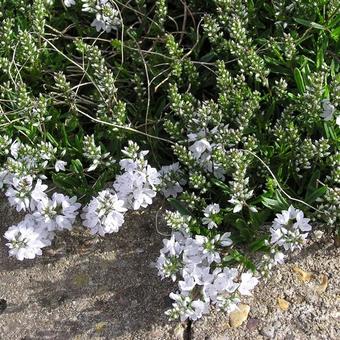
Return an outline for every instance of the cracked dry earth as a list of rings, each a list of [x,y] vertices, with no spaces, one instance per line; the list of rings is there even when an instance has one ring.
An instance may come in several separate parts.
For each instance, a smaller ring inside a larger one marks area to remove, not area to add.
[[[158,255],[163,236],[156,231],[155,217],[158,213],[159,224],[157,230],[166,231],[162,217],[161,201],[141,213],[131,213],[119,233],[103,238],[94,237],[78,226],[72,232],[59,235],[52,247],[45,249],[43,256],[31,261],[21,262],[8,258],[4,240],[0,240],[0,340],[30,340],[52,339],[56,340],[81,339],[151,339],[155,340],[182,339],[213,340],[232,339],[340,339],[340,298],[338,269],[340,249],[335,246],[332,240],[311,241],[302,252],[294,257],[277,271],[267,283],[262,282],[256,289],[253,296],[244,301],[250,308],[249,314],[243,316],[244,322],[239,327],[231,327],[229,317],[221,313],[214,312],[184,330],[185,326],[167,321],[164,312],[171,304],[168,294],[174,287],[168,282],[159,279],[153,265]],[[0,234],[2,235],[8,226],[19,221],[21,217],[10,208],[2,196],[0,202]]]

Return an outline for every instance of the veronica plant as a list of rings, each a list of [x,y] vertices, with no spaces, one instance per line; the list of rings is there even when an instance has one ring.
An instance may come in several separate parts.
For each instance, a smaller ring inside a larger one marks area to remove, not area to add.
[[[288,254],[301,248],[312,228],[321,223],[336,233],[340,218],[340,166],[339,61],[339,5],[333,0],[303,1],[221,0],[206,1],[196,0],[175,2],[138,0],[126,2],[107,0],[36,0],[28,1],[0,0],[0,186],[13,208],[27,214],[22,222],[9,228],[5,235],[10,254],[21,260],[42,254],[42,248],[51,244],[55,233],[72,228],[78,215],[90,231],[101,236],[119,231],[124,222],[126,211],[149,207],[158,192],[166,197],[175,209],[166,211],[165,218],[171,234],[165,241],[157,265],[160,277],[178,281],[178,290],[170,294],[174,306],[167,313],[171,319],[194,320],[209,312],[211,306],[229,312],[235,310],[242,297],[251,293],[261,276],[269,276],[273,266],[283,263]]]

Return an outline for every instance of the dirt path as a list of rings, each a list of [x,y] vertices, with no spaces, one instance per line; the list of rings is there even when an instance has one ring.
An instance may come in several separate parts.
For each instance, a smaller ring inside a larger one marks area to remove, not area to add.
[[[80,228],[59,236],[52,248],[46,250],[43,256],[32,261],[21,262],[8,258],[3,238],[0,243],[0,298],[7,302],[0,301],[0,340],[33,339],[53,339],[57,340],[78,339],[174,339],[179,324],[167,322],[164,312],[171,304],[168,295],[172,284],[160,281],[152,264],[157,258],[163,237],[155,231],[155,215],[159,208],[157,204],[141,214],[130,214],[124,226],[118,234],[99,239],[86,233]],[[339,321],[340,284],[338,273],[340,250],[331,243],[320,242],[312,244],[304,250],[304,254],[294,259],[273,276],[267,284],[262,284],[255,290],[255,297],[246,301],[251,309],[247,320],[238,328],[230,328],[227,316],[215,313],[193,325],[191,331],[191,339],[333,339],[340,338]],[[1,236],[9,225],[18,221],[20,217],[11,210],[4,199],[0,199],[0,230]],[[309,282],[302,283],[292,269],[295,265],[307,271],[312,271],[316,276]],[[322,274],[326,274],[329,281],[325,292],[317,292]],[[279,296],[290,303],[287,311],[279,310],[277,302]],[[158,227],[166,230],[162,224]]]

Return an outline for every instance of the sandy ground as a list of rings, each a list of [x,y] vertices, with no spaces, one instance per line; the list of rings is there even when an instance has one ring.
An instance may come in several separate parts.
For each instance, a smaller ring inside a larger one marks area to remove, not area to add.
[[[46,249],[43,256],[31,261],[20,262],[8,257],[4,240],[0,239],[0,340],[31,339],[53,339],[57,340],[78,339],[177,339],[179,324],[167,322],[164,312],[171,304],[168,294],[172,288],[171,283],[159,279],[152,263],[157,259],[163,236],[156,231],[155,217],[160,208],[159,202],[143,213],[131,213],[119,233],[103,238],[94,237],[79,227],[70,233],[60,234],[52,247]],[[302,253],[280,268],[267,283],[261,283],[255,291],[254,296],[245,301],[250,307],[250,312],[246,321],[239,328],[230,328],[228,316],[221,313],[215,313],[193,324],[189,335],[190,339],[204,340],[241,339],[340,339],[340,314],[339,310],[340,298],[338,269],[340,250],[329,240],[309,243]],[[4,199],[0,197],[0,234],[2,235],[8,226],[19,221],[21,217],[10,208]],[[302,282],[293,270],[294,265],[313,274],[309,282]],[[288,302],[288,309],[284,311],[278,305],[278,297]],[[167,232],[160,212],[158,230]],[[320,285],[322,281],[327,283],[327,287]]]

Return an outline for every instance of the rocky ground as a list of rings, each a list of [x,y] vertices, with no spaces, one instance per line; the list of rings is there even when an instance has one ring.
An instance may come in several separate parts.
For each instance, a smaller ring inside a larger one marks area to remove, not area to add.
[[[120,233],[101,239],[92,236],[79,227],[70,233],[60,235],[53,246],[45,250],[44,256],[31,261],[21,262],[8,258],[4,240],[0,240],[0,340],[31,339],[53,339],[57,340],[78,339],[183,339],[183,325],[167,322],[164,312],[171,304],[168,294],[172,288],[169,282],[159,280],[153,265],[161,246],[162,234],[167,232],[162,219],[161,201],[142,213],[131,213]],[[340,281],[338,273],[340,248],[335,246],[332,240],[321,240],[310,243],[301,254],[296,256],[278,270],[268,282],[263,282],[256,288],[254,296],[245,301],[242,310],[231,318],[221,313],[215,313],[191,325],[184,337],[197,340],[250,339],[340,339],[339,321]],[[2,197],[0,201],[0,234],[2,235],[8,226],[20,220],[20,216],[13,211]],[[158,219],[157,227],[155,221],[157,215]]]

